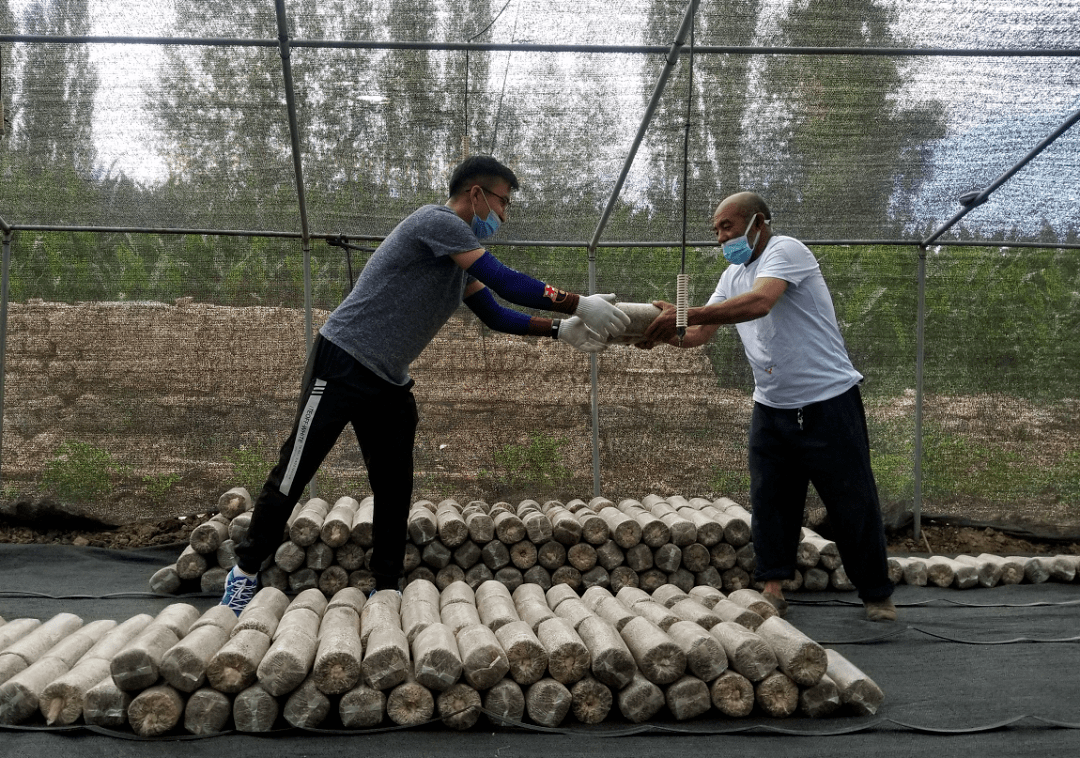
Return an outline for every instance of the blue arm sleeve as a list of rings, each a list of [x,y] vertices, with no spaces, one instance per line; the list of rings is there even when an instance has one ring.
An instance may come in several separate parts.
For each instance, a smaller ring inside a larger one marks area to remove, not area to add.
[[[550,288],[544,283],[505,265],[489,252],[485,253],[473,263],[466,271],[507,300],[518,305],[537,309],[552,310],[555,299],[549,292],[560,292]]]
[[[485,287],[465,299],[464,303],[479,317],[482,322],[490,328],[501,332],[519,335],[524,335],[529,333],[531,317],[500,305],[496,301],[489,288]]]

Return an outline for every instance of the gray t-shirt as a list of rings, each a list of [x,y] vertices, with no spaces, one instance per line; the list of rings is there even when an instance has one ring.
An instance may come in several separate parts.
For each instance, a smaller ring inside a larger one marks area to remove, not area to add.
[[[410,381],[408,370],[411,363],[425,348],[461,303],[466,286],[473,280],[450,256],[480,248],[481,244],[468,225],[447,206],[425,205],[401,222],[373,253],[352,290],[319,330],[323,336],[353,356],[363,365],[388,382],[402,386]]]

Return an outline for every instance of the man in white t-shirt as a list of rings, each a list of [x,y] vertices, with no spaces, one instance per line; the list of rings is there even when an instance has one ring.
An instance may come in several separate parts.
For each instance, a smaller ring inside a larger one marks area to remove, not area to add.
[[[813,253],[795,238],[772,234],[770,211],[762,197],[746,191],[726,198],[716,209],[711,223],[729,263],[707,305],[688,310],[688,326],[681,343],[676,334],[674,306],[658,301],[664,311],[644,334],[643,348],[662,342],[688,348],[705,344],[722,324],[735,324],[755,378],[754,404],[749,441],[753,538],[756,558],[755,580],[765,583],[763,593],[782,613],[787,607],[780,582],[793,577],[808,485],[812,482],[824,502],[843,564],[864,603],[868,620],[888,622],[897,618],[887,566],[886,543],[875,481],[871,468],[865,414],[859,389],[863,376],[853,367],[838,327],[831,297]]]

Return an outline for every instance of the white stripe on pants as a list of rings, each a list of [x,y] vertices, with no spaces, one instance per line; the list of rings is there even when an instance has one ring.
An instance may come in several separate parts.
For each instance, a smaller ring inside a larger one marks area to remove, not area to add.
[[[318,379],[314,383],[312,390],[298,423],[296,437],[287,468],[283,477],[279,488],[281,493],[288,496],[298,467],[303,454],[304,447],[310,431],[312,420],[315,415],[326,384],[326,380]]]

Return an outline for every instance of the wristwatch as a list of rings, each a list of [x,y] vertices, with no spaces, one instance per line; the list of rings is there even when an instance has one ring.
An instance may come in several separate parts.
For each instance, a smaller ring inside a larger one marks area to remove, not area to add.
[[[551,334],[552,339],[557,340],[561,323],[561,319],[552,319]]]

